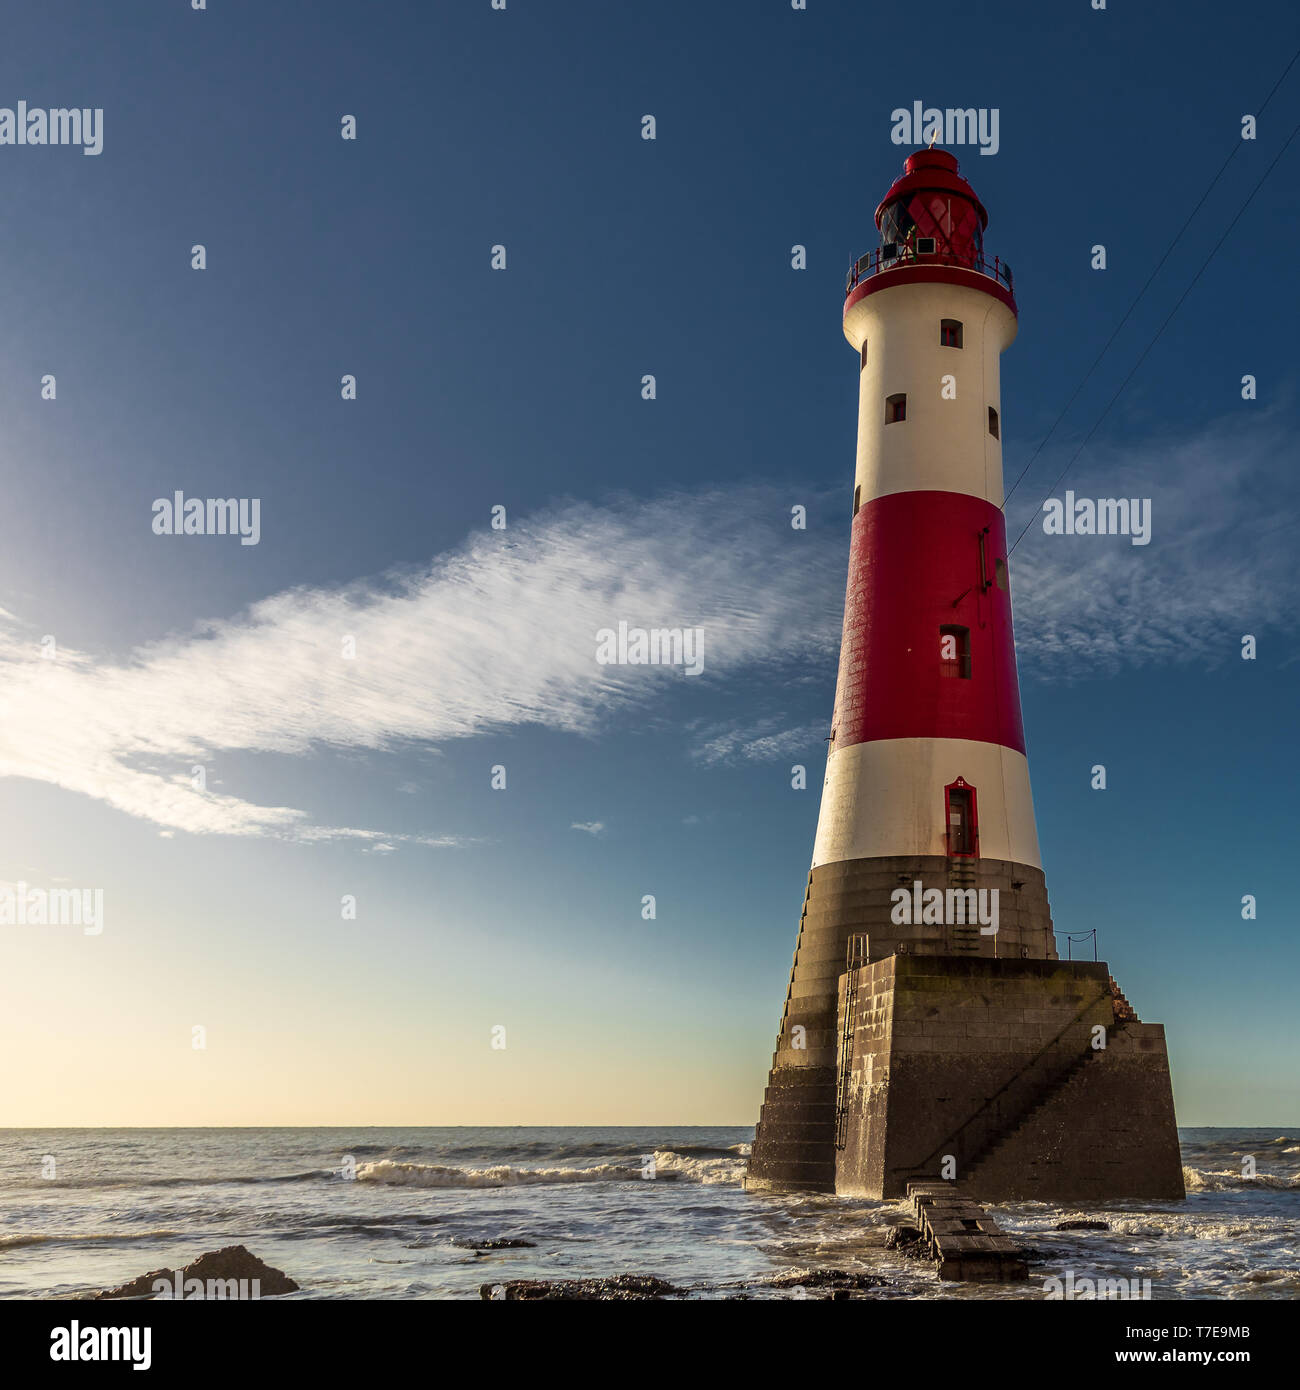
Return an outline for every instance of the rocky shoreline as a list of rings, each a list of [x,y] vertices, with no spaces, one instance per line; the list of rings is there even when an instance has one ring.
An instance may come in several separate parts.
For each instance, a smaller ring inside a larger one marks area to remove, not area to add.
[[[522,1278],[497,1280],[479,1285],[479,1298],[485,1301],[653,1301],[721,1298],[743,1300],[777,1297],[823,1300],[889,1299],[907,1296],[881,1276],[850,1269],[809,1267],[764,1275],[736,1283],[675,1285],[655,1275],[628,1272],[599,1278],[555,1279]],[[238,1299],[273,1297],[296,1292],[301,1288],[292,1278],[262,1261],[240,1244],[205,1253],[181,1269],[161,1268],[93,1296],[98,1300],[171,1298]],[[934,1261],[919,1228],[905,1224],[891,1227],[883,1246],[899,1255],[928,1265]],[[497,1251],[534,1248],[536,1243],[521,1236],[453,1240],[452,1245],[481,1257]],[[1061,1222],[1057,1230],[1107,1229],[1104,1221]],[[1049,1253],[1025,1246],[1020,1253],[1025,1260],[1042,1260]]]

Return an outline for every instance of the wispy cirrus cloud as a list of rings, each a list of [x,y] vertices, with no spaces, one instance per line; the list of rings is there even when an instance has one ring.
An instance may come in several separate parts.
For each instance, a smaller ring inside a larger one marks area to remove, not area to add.
[[[34,779],[87,796],[174,833],[274,836],[309,842],[346,837],[382,854],[398,843],[464,844],[456,833],[412,837],[376,829],[319,825],[299,807],[256,804],[224,790],[194,790],[190,768],[227,749],[304,756],[324,750],[391,750],[415,741],[430,745],[525,725],[594,736],[625,723],[667,692],[696,692],[745,673],[745,692],[761,692],[731,724],[694,724],[690,755],[707,766],[766,760],[821,747],[825,727],[791,724],[772,712],[785,680],[834,677],[847,559],[847,525],[793,531],[787,494],[755,487],[558,509],[498,532],[478,533],[421,572],[389,575],[337,589],[299,588],[117,658],[60,647],[54,660],[42,656],[37,634],[0,609],[0,776]],[[1287,623],[1298,598],[1290,515],[1289,436],[1265,417],[1260,425],[1216,428],[1193,440],[1101,454],[1066,480],[1080,495],[1153,497],[1153,541],[1143,548],[1119,538],[1047,538],[1035,521],[1011,565],[1018,641],[1025,678],[1069,679],[1153,663],[1213,663],[1234,657],[1241,634]],[[704,674],[687,678],[678,667],[599,665],[596,633],[622,621],[636,627],[702,627]],[[1042,483],[1031,483],[1016,498],[1022,525]],[[1047,458],[1035,473],[1054,474]]]
[[[825,602],[843,558],[789,528],[789,503],[767,491],[665,497],[653,502],[568,507],[498,532],[480,533],[421,573],[388,576],[337,590],[295,589],[266,599],[240,615],[157,641],[117,661],[62,647],[46,660],[35,637],[9,618],[0,627],[0,775],[53,783],[169,829],[205,834],[282,836],[303,841],[350,837],[379,847],[404,838],[385,831],[317,825],[294,807],[258,805],[222,791],[193,789],[190,766],[227,749],[302,755],[321,749],[386,750],[412,740],[440,742],[521,725],[591,734],[672,683],[695,683],[678,668],[597,664],[597,631],[617,624],[702,627],[706,683],[753,664],[833,656],[839,617]],[[421,839],[426,844],[458,844],[448,836]]]
[[[786,721],[779,717],[761,717],[750,723],[715,724],[696,729],[690,752],[692,758],[707,765],[764,762],[799,754],[824,753],[830,722],[829,717],[817,723],[786,727]]]
[[[1043,680],[1083,678],[1142,666],[1192,663],[1208,667],[1239,658],[1241,636],[1287,624],[1300,596],[1293,533],[1297,497],[1291,431],[1267,416],[1255,423],[1222,422],[1193,438],[1090,452],[1052,493],[1059,498],[1070,488],[1080,497],[1152,498],[1152,541],[1136,547],[1123,537],[1047,536],[1042,530],[1038,499],[1060,471],[1056,460],[1043,459],[1012,501],[1011,541],[1032,515],[1032,525],[1012,558],[1012,584],[1017,642],[1023,674]]]

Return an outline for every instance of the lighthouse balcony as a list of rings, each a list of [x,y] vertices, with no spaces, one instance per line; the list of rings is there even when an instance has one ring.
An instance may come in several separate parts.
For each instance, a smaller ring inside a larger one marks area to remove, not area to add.
[[[1011,297],[1015,293],[1011,267],[998,257],[988,258],[976,251],[955,251],[944,246],[941,239],[920,237],[903,242],[886,242],[853,263],[848,272],[846,283],[846,295],[850,295],[864,281],[902,269],[921,267],[947,267],[971,272],[985,276],[994,281]]]

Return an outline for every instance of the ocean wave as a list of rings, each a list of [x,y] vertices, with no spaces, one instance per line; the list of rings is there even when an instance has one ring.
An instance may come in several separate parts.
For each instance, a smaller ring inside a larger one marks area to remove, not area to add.
[[[738,1185],[744,1175],[746,1164],[744,1158],[727,1150],[719,1150],[679,1148],[670,1150],[656,1150],[654,1157],[656,1174],[668,1173],[707,1185]]]
[[[268,1185],[312,1182],[339,1176],[336,1170],[320,1169],[291,1174],[266,1176],[234,1176],[126,1178],[61,1178],[56,1181],[40,1180],[8,1184],[8,1190],[74,1190],[81,1191],[122,1189],[181,1188],[229,1185]]]
[[[1275,1174],[1258,1173],[1253,1177],[1244,1177],[1238,1170],[1213,1171],[1184,1166],[1183,1173],[1185,1186],[1188,1192],[1217,1191],[1257,1188],[1276,1190],[1294,1190],[1300,1188],[1300,1176],[1289,1177]]]
[[[483,1168],[464,1168],[447,1165],[400,1162],[381,1160],[360,1165],[356,1174],[357,1181],[427,1188],[485,1188],[566,1183],[626,1181],[639,1175],[639,1171],[623,1165],[604,1164],[586,1168],[544,1168],[532,1169],[500,1165]]]
[[[357,1181],[426,1188],[479,1188],[576,1183],[624,1182],[645,1179],[642,1164],[604,1163],[581,1167],[562,1166],[529,1168],[506,1164],[478,1167],[401,1162],[382,1160],[358,1165]],[[653,1154],[655,1180],[685,1180],[707,1185],[739,1183],[744,1171],[744,1159],[731,1151],[684,1146],[679,1149],[658,1149]]]
[[[689,1158],[710,1158],[734,1160],[748,1156],[751,1145],[741,1144],[723,1147],[682,1145],[673,1145],[657,1146],[654,1152],[674,1154]]]
[[[185,1232],[170,1230],[155,1230],[140,1232],[61,1233],[23,1233],[0,1236],[0,1250],[14,1249],[45,1244],[76,1244],[93,1242],[132,1241],[182,1237]]]

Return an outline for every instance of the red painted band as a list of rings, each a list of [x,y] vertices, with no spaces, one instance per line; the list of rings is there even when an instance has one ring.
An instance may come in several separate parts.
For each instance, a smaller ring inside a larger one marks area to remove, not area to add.
[[[950,492],[919,491],[886,495],[865,504],[854,518],[834,722],[834,747],[894,738],[954,738],[999,744],[1023,753],[1025,748],[1017,676],[1009,590],[1000,586],[1007,581],[1005,524],[1002,512],[983,498]],[[943,659],[942,627],[956,627],[957,661]],[[963,641],[968,644],[969,666],[960,656]]]
[[[1018,317],[1018,309],[1013,295],[996,279],[981,272],[957,266],[937,265],[909,265],[881,271],[861,281],[847,296],[844,308],[845,314],[855,304],[868,295],[886,288],[912,283],[951,283],[981,290],[1000,300]]]

